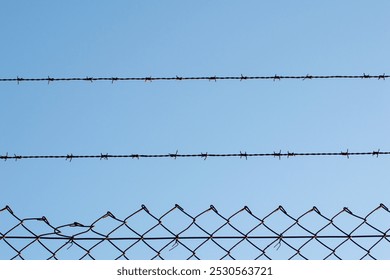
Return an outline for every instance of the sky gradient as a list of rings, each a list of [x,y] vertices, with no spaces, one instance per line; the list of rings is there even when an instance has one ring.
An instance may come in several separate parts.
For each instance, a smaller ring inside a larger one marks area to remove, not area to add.
[[[32,77],[137,77],[275,75],[353,75],[390,73],[389,1],[301,1],[297,4],[289,1],[166,1],[116,1],[114,5],[103,1],[71,1],[64,2],[33,1],[13,1],[2,4],[0,11],[0,74],[1,78]],[[49,84],[42,82],[0,83],[0,154],[122,154],[143,153],[147,154],[172,153],[237,153],[244,151],[251,153],[293,152],[390,151],[390,133],[388,128],[390,95],[388,80],[339,80],[196,81],[54,82]],[[346,206],[363,216],[381,203],[390,206],[388,156],[370,157],[343,157],[266,158],[152,159],[72,160],[28,160],[0,162],[0,208],[8,204],[21,217],[45,215],[54,225],[76,221],[90,222],[108,210],[123,218],[144,204],[156,213],[164,213],[176,203],[195,215],[212,204],[228,216],[246,205],[261,216],[281,205],[292,214],[301,214],[315,205],[330,216]]]

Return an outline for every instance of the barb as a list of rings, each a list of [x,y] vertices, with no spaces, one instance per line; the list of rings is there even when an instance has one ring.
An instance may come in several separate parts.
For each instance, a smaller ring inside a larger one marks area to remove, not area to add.
[[[52,82],[89,81],[87,82],[102,81],[109,81],[112,83],[115,81],[142,81],[146,82],[159,81],[184,81],[188,80],[197,81],[203,80],[207,81],[228,80],[237,80],[241,81],[246,80],[270,80],[274,81],[287,80],[299,80],[328,79],[368,79],[385,80],[390,77],[390,75],[386,75],[385,73],[377,75],[371,75],[364,73],[360,75],[313,75],[309,74],[303,75],[278,75],[276,74],[272,76],[247,76],[242,74],[239,76],[189,76],[185,77],[176,75],[171,77],[154,77],[150,76],[144,77],[86,77],[59,77],[55,78],[50,76],[43,78],[22,78],[18,76],[15,78],[0,78],[0,82],[17,82],[18,85],[22,82],[40,82],[45,81],[49,84]]]
[[[169,154],[170,156],[171,157],[175,159],[175,161],[178,155],[178,150],[175,150],[177,151],[173,154]]]
[[[247,152],[242,153],[240,150],[240,158],[244,158],[243,157],[247,160],[248,159],[248,155]]]
[[[278,153],[274,152],[273,151],[273,156],[276,157],[280,158],[278,159],[280,160],[282,156],[281,149]],[[289,156],[287,152],[287,158]]]
[[[349,159],[350,154],[348,148],[346,152],[341,152],[339,153],[343,156],[345,156]]]
[[[73,154],[68,155],[70,154],[68,154],[66,157],[66,160],[70,160],[68,161],[71,162],[73,158]]]
[[[100,160],[105,159],[103,160],[108,160],[108,154],[102,154],[101,152],[100,156]]]
[[[313,79],[313,76],[308,74],[303,78],[303,81],[307,79],[311,79],[309,80]]]
[[[183,259],[210,259],[207,254],[219,255],[219,259],[369,259],[390,259],[390,224],[381,222],[390,218],[390,211],[383,203],[364,216],[359,216],[346,207],[334,215],[327,218],[315,207],[294,218],[281,205],[261,218],[246,206],[231,215],[225,215],[213,206],[193,216],[177,204],[160,216],[156,216],[144,205],[124,219],[119,218],[109,211],[87,226],[76,222],[58,226],[51,225],[46,217],[36,218],[19,218],[9,206],[0,209],[0,220],[10,221],[1,224],[0,241],[2,248],[1,259],[97,259],[164,259],[168,258]],[[174,223],[184,225],[179,229]],[[99,246],[104,246],[104,250],[98,250]],[[348,251],[342,248],[348,244]],[[134,223],[134,219],[142,222]],[[144,248],[140,251],[137,247]],[[248,251],[248,246],[253,249]],[[33,246],[33,251],[28,249]]]
[[[211,153],[187,154],[179,154],[177,149],[175,153],[159,154],[114,154],[102,153],[94,155],[76,155],[72,154],[60,155],[15,155],[11,156],[7,153],[3,155],[0,155],[0,160],[6,161],[10,159],[18,160],[27,159],[63,159],[71,161],[74,159],[101,159],[107,160],[113,158],[129,158],[134,159],[147,158],[151,159],[162,158],[171,158],[175,159],[180,158],[201,158],[205,160],[211,157],[218,158],[229,158],[234,157],[247,159],[250,157],[271,157],[281,159],[281,158],[300,157],[315,157],[338,156],[349,158],[353,156],[372,156],[379,157],[379,155],[390,155],[390,151],[382,151],[379,149],[375,151],[357,152],[350,152],[348,149],[344,152],[301,152],[281,152],[283,151],[268,153],[249,153],[240,151],[239,153]]]

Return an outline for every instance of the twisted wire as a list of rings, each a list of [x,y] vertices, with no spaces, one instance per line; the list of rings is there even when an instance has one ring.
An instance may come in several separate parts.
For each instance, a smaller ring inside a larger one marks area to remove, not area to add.
[[[251,157],[271,157],[275,158],[306,157],[342,156],[348,158],[352,156],[372,156],[379,157],[379,155],[390,155],[390,151],[382,151],[378,150],[361,152],[350,152],[349,150],[338,152],[286,152],[278,151],[280,152],[264,153],[249,153],[245,152],[235,153],[208,153],[186,154],[179,154],[177,150],[175,153],[159,154],[113,154],[103,153],[92,155],[76,155],[72,154],[62,155],[10,155],[7,153],[4,155],[0,155],[0,159],[5,161],[10,160],[35,159],[65,159],[71,161],[74,159],[97,159],[104,160],[120,158],[130,158],[134,159],[147,158],[171,158],[175,159],[180,158],[201,158],[205,160],[208,158],[222,158],[235,157],[247,159]]]
[[[360,75],[309,75],[311,74],[303,75],[278,75],[276,74],[272,76],[248,76],[244,75],[236,76],[189,76],[185,77],[181,76],[167,77],[154,77],[150,76],[146,77],[92,77],[88,76],[84,77],[56,77],[26,78],[21,77],[11,78],[0,78],[0,82],[17,82],[18,84],[22,82],[59,82],[82,81],[92,82],[97,81],[110,81],[113,83],[117,81],[143,81],[147,82],[158,81],[188,81],[190,80],[195,81],[204,80],[208,81],[229,80],[237,80],[241,81],[246,80],[271,80],[275,81],[286,80],[303,80],[326,79],[371,79],[384,80],[390,77],[390,75],[383,74],[371,75],[364,73]]]

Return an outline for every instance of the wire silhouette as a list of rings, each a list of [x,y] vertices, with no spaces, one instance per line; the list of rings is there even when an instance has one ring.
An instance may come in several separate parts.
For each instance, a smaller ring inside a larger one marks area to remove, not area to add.
[[[156,216],[144,205],[123,220],[108,212],[87,226],[78,222],[56,226],[52,225],[46,217],[20,219],[8,205],[0,210],[0,220],[9,221],[0,223],[0,259],[7,259],[167,259],[171,257],[185,259],[249,259],[390,259],[390,224],[385,222],[378,226],[378,222],[390,218],[390,211],[383,203],[364,216],[355,215],[347,206],[334,215],[327,218],[316,206],[297,217],[293,217],[281,205],[263,217],[256,215],[246,206],[229,216],[225,216],[212,205],[207,209],[196,215],[191,215],[177,204],[161,216]],[[107,251],[100,252],[98,247],[105,247]],[[346,223],[353,224],[348,230]],[[141,245],[142,251],[138,250]],[[217,256],[213,253],[218,252]]]
[[[311,74],[303,75],[283,75],[263,76],[246,76],[241,74],[240,76],[190,76],[184,77],[180,76],[170,77],[115,77],[59,77],[55,78],[50,76],[41,78],[24,78],[20,77],[12,78],[0,78],[0,82],[17,82],[18,84],[22,82],[41,82],[43,81],[48,83],[53,82],[85,81],[89,82],[100,81],[110,81],[113,83],[117,81],[142,81],[146,82],[159,81],[186,81],[190,80],[195,81],[204,80],[208,81],[229,80],[237,80],[241,81],[246,80],[271,80],[275,81],[286,80],[302,80],[325,79],[371,79],[384,80],[390,77],[384,73],[379,75],[370,75],[364,73],[360,75],[309,75]]]
[[[0,159],[5,161],[9,160],[36,159],[65,159],[71,161],[74,159],[96,159],[105,160],[119,158],[130,158],[134,159],[147,158],[170,158],[174,159],[181,158],[201,158],[205,160],[208,158],[213,157],[223,158],[232,157],[248,159],[250,157],[271,157],[281,159],[281,158],[300,157],[312,157],[335,156],[340,156],[348,158],[352,156],[372,156],[379,157],[379,155],[390,155],[390,151],[382,151],[378,150],[362,152],[350,152],[349,150],[338,152],[307,152],[309,153],[281,152],[283,151],[268,153],[249,153],[245,152],[235,153],[209,153],[187,154],[179,154],[177,150],[175,153],[159,154],[113,154],[103,153],[92,155],[76,155],[72,154],[62,155],[10,155],[7,153],[4,155],[0,155]]]

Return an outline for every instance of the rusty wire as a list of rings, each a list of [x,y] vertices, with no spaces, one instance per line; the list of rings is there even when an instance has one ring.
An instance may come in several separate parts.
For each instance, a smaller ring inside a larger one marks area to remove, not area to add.
[[[328,217],[315,207],[296,217],[290,214],[281,206],[262,217],[254,213],[246,206],[231,215],[225,216],[213,206],[196,215],[191,215],[178,204],[160,216],[156,216],[144,205],[128,216],[122,219],[109,212],[89,224],[75,222],[59,226],[52,225],[46,217],[20,219],[8,205],[0,210],[0,259],[173,259],[337,259],[390,259],[390,221],[390,211],[385,205],[381,204],[364,216],[359,216],[346,207],[334,215]],[[107,248],[102,255],[99,246]],[[379,220],[386,221],[378,225]]]

